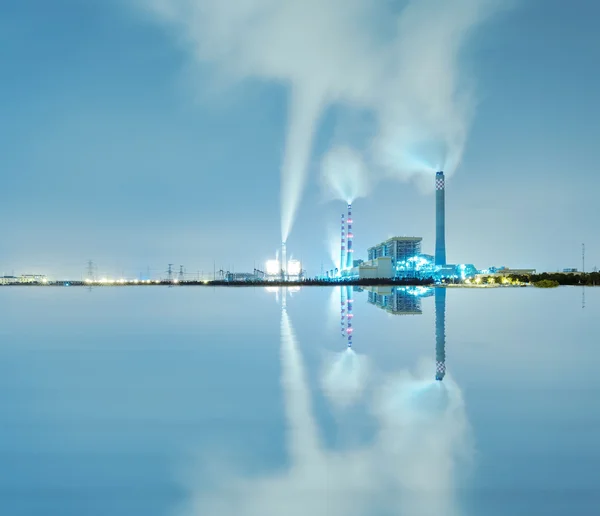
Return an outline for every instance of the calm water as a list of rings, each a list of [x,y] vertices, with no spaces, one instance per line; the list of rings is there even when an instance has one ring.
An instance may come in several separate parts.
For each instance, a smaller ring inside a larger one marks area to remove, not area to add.
[[[282,310],[282,293],[263,289],[153,288],[0,288],[0,514],[10,516],[250,515],[255,516],[592,515],[600,508],[600,326],[600,289],[587,289],[582,309],[582,289],[450,289],[442,296],[431,291],[391,293],[312,288],[287,293]],[[352,349],[348,349],[348,294],[351,307]]]

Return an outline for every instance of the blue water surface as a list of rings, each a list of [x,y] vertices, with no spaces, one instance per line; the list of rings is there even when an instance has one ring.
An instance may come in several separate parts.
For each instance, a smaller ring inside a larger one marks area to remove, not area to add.
[[[325,288],[279,289],[151,286],[87,288],[3,287],[0,291],[0,514],[10,516],[300,515],[413,516],[590,515],[600,508],[600,402],[600,325],[600,289],[586,288],[584,309],[581,288],[569,287],[547,290],[530,288],[446,289],[444,312],[435,309],[435,292]],[[447,370],[442,382],[435,380],[436,367]],[[353,345],[348,348],[348,321]]]

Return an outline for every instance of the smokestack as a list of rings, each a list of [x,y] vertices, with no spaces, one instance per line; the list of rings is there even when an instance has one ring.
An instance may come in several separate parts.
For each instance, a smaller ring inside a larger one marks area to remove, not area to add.
[[[287,279],[287,262],[286,243],[282,241],[281,250],[281,267],[282,281],[286,281]]]
[[[434,292],[435,296],[435,322],[436,344],[436,370],[435,381],[442,381],[446,372],[445,358],[446,360],[445,347],[445,319],[446,297],[446,287],[436,287]]]
[[[344,267],[346,257],[345,236],[345,225],[344,214],[342,214],[341,217],[341,242],[340,265],[340,274]]]
[[[436,172],[435,184],[436,188],[436,236],[435,259],[435,265],[446,265],[445,231],[445,179],[443,171]]]
[[[348,206],[347,227],[348,227],[347,234],[347,253],[346,268],[351,269],[353,266],[353,256],[352,241],[353,237],[352,228],[352,206],[349,202]]]

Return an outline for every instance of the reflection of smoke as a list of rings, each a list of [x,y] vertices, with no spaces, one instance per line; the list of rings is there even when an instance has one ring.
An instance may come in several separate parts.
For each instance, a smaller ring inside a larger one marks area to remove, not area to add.
[[[291,326],[287,310],[283,309],[281,324],[281,351],[282,373],[282,384],[284,392],[284,397],[287,401],[286,410],[288,426],[289,450],[293,463],[300,463],[311,459],[310,455],[315,452],[318,446],[318,442],[316,426],[312,417],[310,403],[310,394],[308,389],[303,366],[294,332]]]
[[[328,362],[325,367],[322,379],[322,388],[326,395],[333,404],[340,407],[345,407],[357,401],[360,397],[365,386],[368,373],[368,363],[366,357],[357,354],[351,348],[347,348],[346,350],[340,353],[336,353]]]
[[[299,348],[286,308],[282,304],[281,343],[282,388],[285,406],[287,452],[289,456],[285,469],[257,478],[245,478],[236,473],[210,474],[217,488],[208,493],[202,490],[194,490],[189,506],[182,512],[182,516],[218,515],[229,516],[306,516],[366,516],[372,514],[394,514],[398,516],[453,516],[459,513],[455,498],[455,483],[460,472],[461,460],[469,457],[470,443],[464,404],[459,388],[448,375],[443,383],[431,380],[431,361],[426,361],[416,374],[405,372],[396,375],[377,393],[374,414],[380,425],[373,442],[348,450],[327,450],[321,441],[311,405],[310,392]],[[347,354],[334,362],[330,370],[336,393],[352,394],[361,382],[349,381],[345,369],[357,370],[354,354]]]
[[[337,147],[330,150],[321,163],[323,181],[335,199],[342,200],[350,204],[359,197],[363,197],[368,194],[369,187],[368,178],[362,158],[359,154],[347,147]]]
[[[459,513],[455,492],[460,465],[466,465],[472,451],[464,403],[460,390],[454,381],[448,376],[443,384],[430,379],[431,364],[426,361],[415,376],[407,372],[398,376],[383,389],[376,410],[382,422],[379,444],[383,447],[382,453],[388,453],[396,459],[382,463],[382,467],[390,468],[385,475],[392,488],[400,487],[397,501],[401,509],[401,514],[431,516],[443,514],[451,516]]]

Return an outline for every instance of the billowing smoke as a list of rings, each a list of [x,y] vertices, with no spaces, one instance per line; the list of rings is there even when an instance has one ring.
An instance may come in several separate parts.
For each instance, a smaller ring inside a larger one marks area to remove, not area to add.
[[[331,149],[324,157],[321,165],[323,181],[334,198],[345,201],[350,204],[359,197],[363,197],[367,195],[369,191],[369,179],[362,156],[354,150],[346,146],[339,146]]]
[[[367,166],[370,174],[408,178],[442,167],[450,176],[460,161],[474,107],[472,89],[459,68],[459,53],[470,31],[504,2],[500,0],[406,0],[400,3],[380,0],[238,0],[131,0],[152,8],[161,18],[173,24],[198,60],[213,64],[220,77],[233,81],[252,78],[279,82],[289,89],[288,127],[282,168],[281,209],[282,241],[286,241],[292,227],[305,185],[315,129],[325,107],[334,104],[342,109],[368,112],[374,121],[372,131],[363,142],[342,142],[368,150],[363,158],[345,151],[352,159],[345,172],[339,172],[340,150],[335,151],[324,161],[327,178],[332,173],[344,197],[361,194],[361,180],[351,175]],[[340,182],[339,174],[355,178]]]

